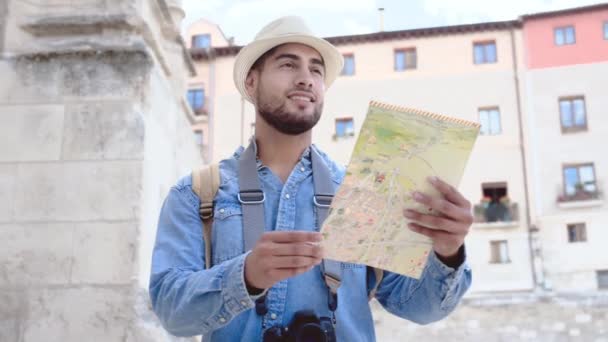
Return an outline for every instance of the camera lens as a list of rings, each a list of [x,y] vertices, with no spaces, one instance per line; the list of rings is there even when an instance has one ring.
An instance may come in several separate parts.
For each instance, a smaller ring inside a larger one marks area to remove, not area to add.
[[[296,338],[296,342],[327,342],[326,337],[324,332],[318,324],[312,323],[308,323],[310,324],[305,324],[301,326],[298,330]]]
[[[268,329],[263,333],[263,341],[266,342],[278,342],[283,341],[282,332],[281,328],[276,326]]]

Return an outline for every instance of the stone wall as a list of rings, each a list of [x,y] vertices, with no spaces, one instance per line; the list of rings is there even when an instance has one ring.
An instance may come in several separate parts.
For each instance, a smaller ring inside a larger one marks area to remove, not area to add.
[[[373,303],[377,337],[378,341],[423,341],[427,342],[466,341],[529,341],[558,342],[567,341],[608,342],[608,294],[592,292],[585,294],[509,294],[485,295],[465,298],[459,307],[447,319],[424,326],[420,326],[396,317],[385,311],[378,302]]]
[[[71,2],[47,1],[38,6],[28,2],[1,0],[0,13],[10,13],[5,23],[0,64],[0,229],[0,341],[82,341],[149,341],[170,339],[150,311],[147,289],[151,254],[159,211],[164,197],[177,178],[202,162],[192,136],[185,99],[185,78],[192,69],[175,25],[164,1],[115,0]]]
[[[1,55],[3,51],[5,30],[6,22],[7,10],[8,6],[7,5],[7,1],[0,1],[0,53]]]

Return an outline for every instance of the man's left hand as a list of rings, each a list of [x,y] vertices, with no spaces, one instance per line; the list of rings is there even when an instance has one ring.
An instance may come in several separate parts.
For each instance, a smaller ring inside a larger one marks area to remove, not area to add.
[[[413,231],[427,236],[431,238],[433,242],[433,248],[438,257],[450,267],[459,258],[459,251],[470,228],[473,222],[473,217],[471,211],[471,204],[457,189],[436,177],[430,177],[429,181],[443,196],[443,198],[433,198],[428,195],[418,192],[414,192],[411,197],[416,201],[428,207],[440,215],[439,216],[422,214],[416,211],[408,209],[404,210],[404,216],[415,222],[408,223],[409,228]]]

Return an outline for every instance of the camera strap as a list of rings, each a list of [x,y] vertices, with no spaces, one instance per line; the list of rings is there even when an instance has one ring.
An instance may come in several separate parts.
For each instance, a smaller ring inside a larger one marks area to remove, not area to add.
[[[253,138],[248,147],[241,155],[239,161],[239,190],[238,199],[242,207],[243,219],[243,230],[244,250],[248,251],[252,249],[265,230],[264,208],[265,196],[261,189],[257,166],[257,147]],[[311,145],[310,151],[313,174],[314,190],[313,202],[316,210],[317,226],[319,230],[329,213],[330,206],[334,193],[334,189],[329,168],[324,161],[315,147]],[[321,269],[328,291],[328,307],[333,314],[337,308],[337,292],[341,282],[341,267],[339,262],[325,259],[321,263]],[[265,295],[256,301],[256,313],[263,315],[268,311],[265,307]]]

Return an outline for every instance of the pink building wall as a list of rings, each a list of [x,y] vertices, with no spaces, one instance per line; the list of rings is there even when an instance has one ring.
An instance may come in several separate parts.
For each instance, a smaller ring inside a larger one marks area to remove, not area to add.
[[[608,41],[603,36],[603,24],[608,21],[608,7],[587,12],[532,18],[525,18],[523,28],[526,47],[526,61],[528,69],[535,69],[568,65],[594,63],[608,61]],[[575,29],[575,45],[555,45],[554,28],[572,25]]]

